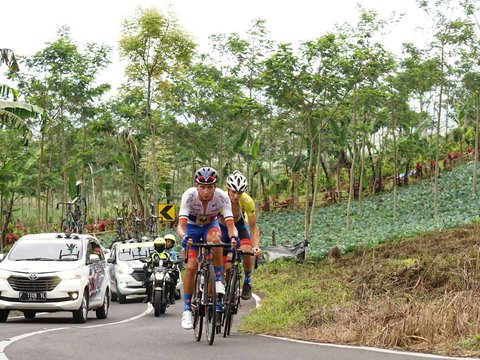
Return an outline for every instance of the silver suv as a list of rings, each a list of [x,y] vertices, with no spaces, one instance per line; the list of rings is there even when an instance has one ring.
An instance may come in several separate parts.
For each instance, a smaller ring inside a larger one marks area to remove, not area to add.
[[[45,233],[25,235],[17,241],[0,265],[0,322],[5,322],[8,317],[10,310],[21,310],[26,318],[34,318],[37,312],[72,311],[74,322],[83,323],[87,320],[89,310],[95,310],[97,319],[107,319],[110,302],[110,296],[107,265],[104,254],[97,239],[93,236],[82,234]]]

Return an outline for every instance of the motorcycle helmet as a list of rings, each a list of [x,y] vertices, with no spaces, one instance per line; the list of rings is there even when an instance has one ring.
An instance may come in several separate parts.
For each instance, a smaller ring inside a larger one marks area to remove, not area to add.
[[[166,234],[164,237],[164,238],[166,242],[170,240],[171,242],[171,246],[167,247],[169,248],[173,248],[175,245],[176,240],[174,235],[172,234]]]
[[[237,192],[241,192],[245,191],[248,185],[247,179],[246,178],[239,170],[235,171],[227,177],[226,181],[226,185],[229,190],[232,190]]]
[[[195,172],[195,182],[198,184],[203,184],[207,185],[216,183],[218,178],[218,174],[216,170],[210,167],[202,167]]]
[[[158,237],[153,242],[154,249],[159,253],[165,251],[166,246],[166,242],[164,238]]]

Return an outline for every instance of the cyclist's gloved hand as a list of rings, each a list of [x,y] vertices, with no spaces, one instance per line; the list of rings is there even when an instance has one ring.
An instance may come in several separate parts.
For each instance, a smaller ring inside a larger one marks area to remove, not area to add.
[[[233,236],[230,238],[231,244],[232,247],[236,247],[239,243],[240,244],[239,238],[237,236]]]
[[[185,248],[186,248],[193,242],[191,237],[187,235],[185,235],[182,240],[182,247]]]

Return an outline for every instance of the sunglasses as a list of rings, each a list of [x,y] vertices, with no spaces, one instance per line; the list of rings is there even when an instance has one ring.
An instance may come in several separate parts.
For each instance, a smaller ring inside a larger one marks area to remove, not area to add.
[[[212,176],[208,176],[206,179],[204,176],[200,176],[196,179],[198,183],[214,183],[216,182],[216,178]]]

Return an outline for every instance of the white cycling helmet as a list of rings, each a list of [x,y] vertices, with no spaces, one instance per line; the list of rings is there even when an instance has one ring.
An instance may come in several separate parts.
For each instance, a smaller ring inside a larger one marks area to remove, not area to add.
[[[226,185],[229,190],[238,191],[236,192],[241,192],[245,191],[248,185],[247,179],[246,178],[240,171],[236,170],[226,178]]]

